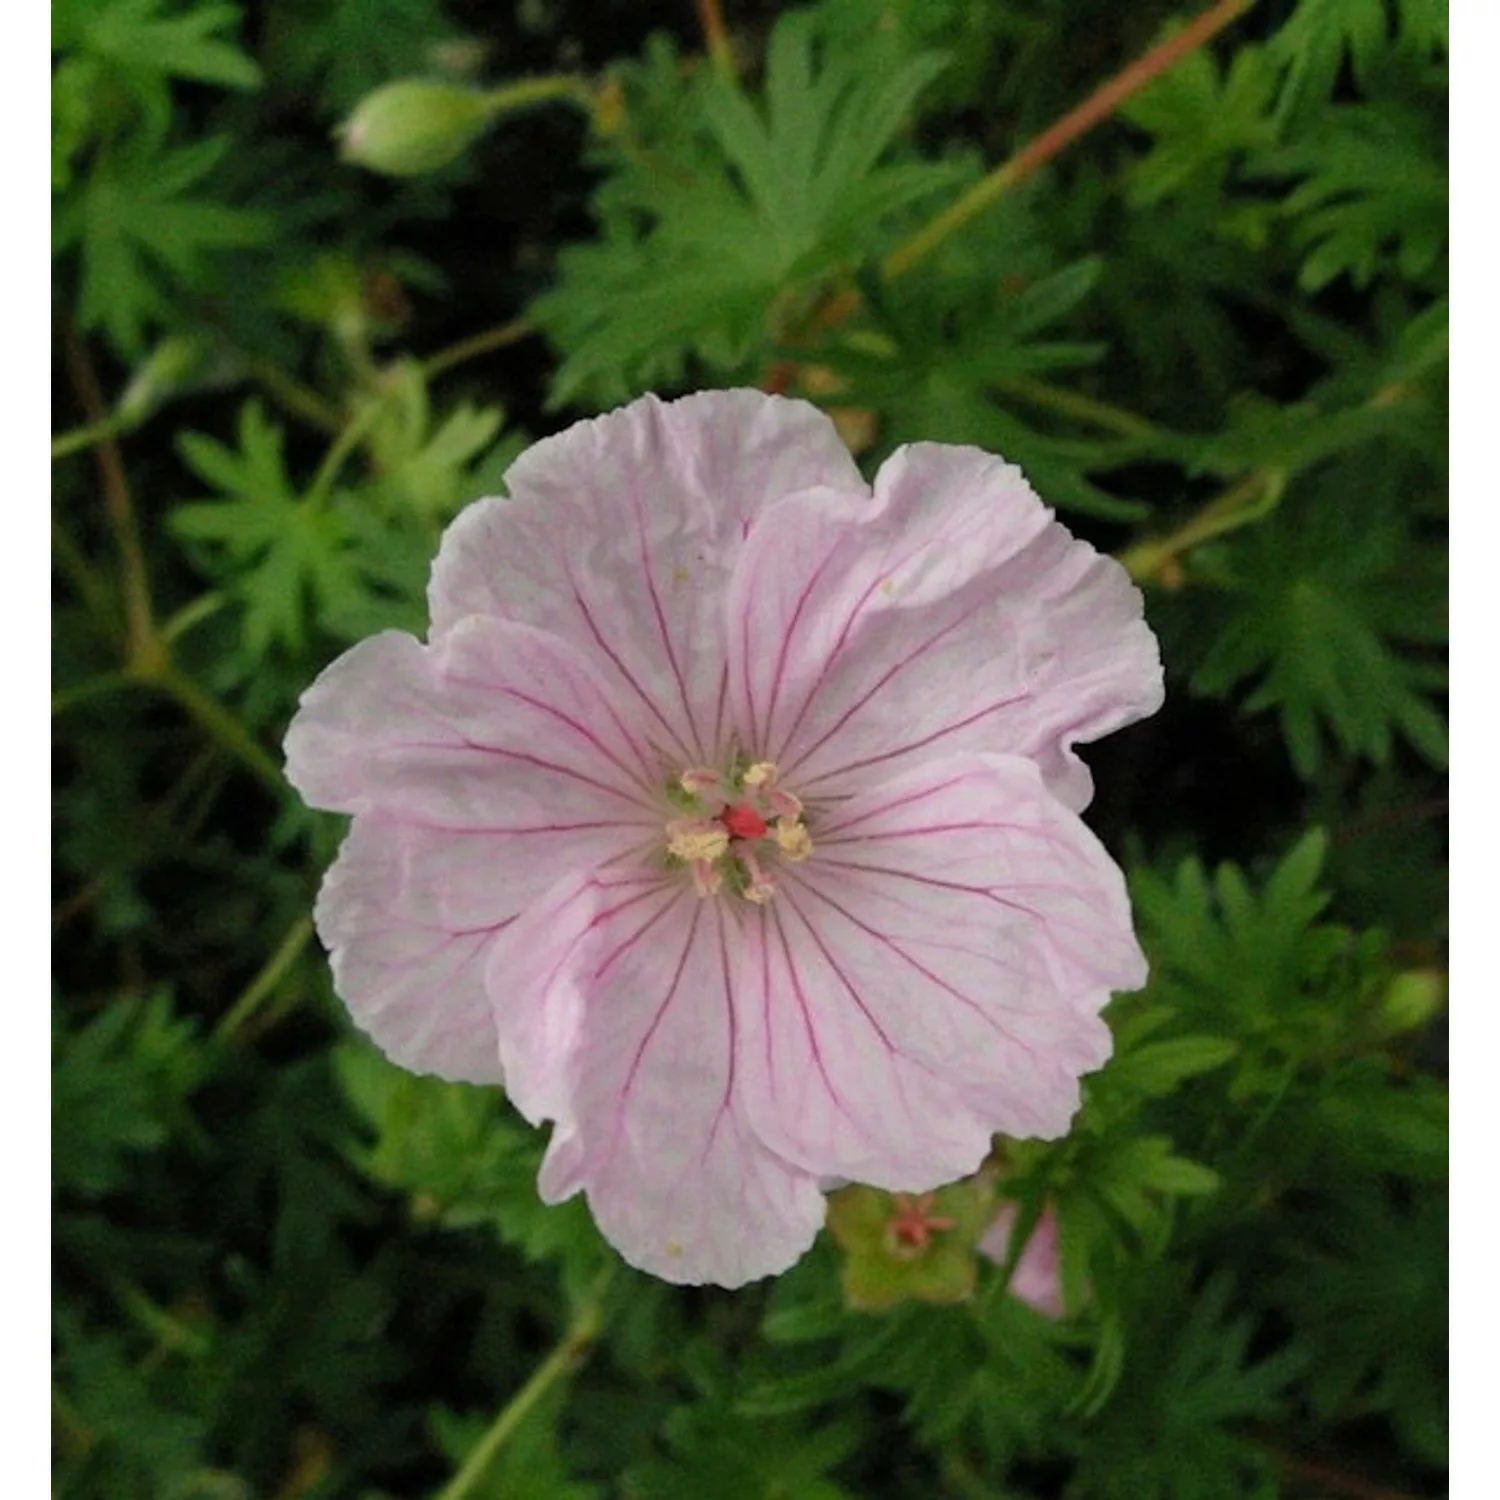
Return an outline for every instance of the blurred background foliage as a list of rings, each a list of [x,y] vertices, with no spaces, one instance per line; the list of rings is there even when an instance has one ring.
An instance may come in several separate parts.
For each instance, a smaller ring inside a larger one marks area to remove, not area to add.
[[[1447,15],[1443,0],[1225,0],[1200,12],[1147,0],[829,0],[797,9],[756,0],[57,0],[53,8],[54,370],[54,1494],[114,1500],[420,1496],[577,1500],[1334,1496],[1384,1500],[1443,1493],[1446,1444],[1445,644]],[[544,1209],[533,1188],[542,1142],[496,1093],[400,1074],[350,1031],[307,916],[342,829],[288,793],[275,747],[300,691],[344,645],[387,624],[422,630],[425,574],[442,527],[533,439],[636,394],[740,383],[820,402],[866,465],[912,438],[978,444],[1017,461],[1073,528],[1127,562],[1165,646],[1167,709],[1097,750],[1094,825],[1129,867],[1152,981],[1111,1008],[1118,1048],[1064,1142],[999,1142],[982,1178],[956,1188],[925,1247],[877,1232],[903,1206],[851,1197],[809,1257],[780,1280],[735,1293],[669,1288],[618,1266],[579,1203]],[[1049,1319],[1006,1286],[1043,1212],[1057,1220],[1067,1318]],[[1020,1216],[1002,1265],[975,1253],[982,1218],[1003,1202]]]

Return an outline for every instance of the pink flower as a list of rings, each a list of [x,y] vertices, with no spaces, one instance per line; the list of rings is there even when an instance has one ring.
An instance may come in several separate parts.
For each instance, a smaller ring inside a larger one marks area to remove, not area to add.
[[[1016,469],[975,449],[917,444],[893,454],[870,491],[826,418],[809,405],[742,390],[638,402],[537,444],[509,471],[510,499],[477,502],[450,527],[432,572],[430,641],[387,631],[352,648],[310,687],[287,736],[288,777],[310,804],[355,815],[315,911],[341,996],[378,1045],[406,1068],[505,1087],[526,1118],[555,1122],[539,1185],[548,1202],[585,1190],[600,1228],[631,1263],[674,1281],[734,1285],[784,1269],[808,1248],[824,1216],[822,1185],[841,1178],[917,1194],[975,1171],[996,1133],[1050,1137],[1067,1131],[1080,1079],[1111,1051],[1100,1007],[1145,977],[1121,874],[1079,817],[1092,783],[1070,747],[1155,711],[1162,693],[1158,652],[1126,573],[1058,526]]]
[[[1054,1211],[1049,1205],[1041,1213],[1019,1257],[1008,1287],[1009,1292],[1044,1316],[1056,1320],[1066,1315],[1062,1287],[1058,1222]],[[1002,1206],[993,1223],[980,1242],[979,1251],[998,1265],[1004,1266],[1010,1250],[1010,1244],[1020,1213],[1019,1203],[1007,1202]]]

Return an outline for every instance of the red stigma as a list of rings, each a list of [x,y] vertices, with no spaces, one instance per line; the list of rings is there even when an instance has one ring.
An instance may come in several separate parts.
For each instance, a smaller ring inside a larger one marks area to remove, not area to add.
[[[936,1194],[929,1192],[916,1197],[906,1194],[894,1194],[895,1212],[887,1225],[887,1230],[898,1253],[904,1256],[916,1254],[926,1249],[934,1233],[954,1228],[957,1222],[950,1217],[936,1215],[931,1212]]]
[[[744,804],[737,807],[733,806],[727,807],[719,814],[719,820],[732,837],[748,840],[760,839],[768,832],[768,825],[751,805]]]

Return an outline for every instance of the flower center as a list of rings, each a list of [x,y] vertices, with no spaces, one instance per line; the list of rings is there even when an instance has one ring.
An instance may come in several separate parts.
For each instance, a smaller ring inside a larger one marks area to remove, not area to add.
[[[902,1193],[895,1194],[893,1199],[894,1213],[886,1225],[888,1247],[899,1259],[912,1259],[924,1253],[935,1234],[955,1228],[957,1222],[951,1217],[933,1214],[936,1193],[928,1192],[916,1197]]]
[[[724,772],[706,768],[689,769],[668,790],[669,797],[685,814],[666,823],[668,860],[688,868],[700,896],[713,896],[725,889],[757,905],[769,901],[776,891],[775,864],[780,861],[801,862],[813,851],[800,800],[780,787],[776,765],[763,761],[746,764],[737,763]]]

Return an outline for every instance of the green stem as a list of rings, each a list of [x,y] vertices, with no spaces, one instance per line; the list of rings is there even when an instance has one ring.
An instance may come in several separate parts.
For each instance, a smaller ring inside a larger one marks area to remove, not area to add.
[[[279,405],[308,424],[330,435],[338,434],[343,425],[339,411],[314,391],[288,375],[272,362],[256,356],[242,355],[251,375]]]
[[[146,1359],[153,1365],[162,1354],[181,1350],[193,1357],[201,1357],[209,1351],[210,1345],[205,1335],[175,1317],[151,1298],[138,1286],[123,1276],[117,1275],[110,1278],[111,1288],[122,1309],[155,1341],[155,1347]]]
[[[1277,469],[1255,471],[1222,492],[1182,526],[1167,536],[1135,543],[1117,556],[1136,582],[1143,582],[1159,575],[1168,564],[1181,554],[1213,538],[1260,519],[1278,504],[1286,483],[1286,475]]]
[[[59,1386],[54,1383],[51,1389],[51,1399],[52,1415],[64,1444],[76,1455],[86,1453],[97,1441],[96,1435]]]
[[[112,433],[100,437],[97,454],[106,511],[120,559],[129,656],[132,661],[154,660],[158,653],[148,575],[123,460]],[[70,374],[93,428],[110,425],[101,390],[84,344],[69,326],[64,333],[64,351]]]
[[[1127,410],[1034,378],[1015,377],[998,382],[996,388],[1039,409],[1053,412],[1126,437],[1153,438],[1161,435],[1159,428],[1149,420]]]
[[[698,12],[708,54],[717,72],[727,80],[733,80],[736,72],[732,47],[730,43],[719,0],[697,0]]]
[[[379,400],[372,400],[365,408],[345,424],[330,446],[312,481],[303,502],[304,506],[314,510],[324,502],[344,464],[383,414],[383,408]]]
[[[908,272],[949,237],[1092,128],[1114,113],[1123,103],[1176,62],[1205,43],[1251,8],[1255,0],[1221,0],[1207,11],[1104,83],[1088,98],[993,171],[888,255],[881,267],[883,277],[890,281]]]
[[[72,583],[85,607],[93,618],[102,635],[113,645],[119,645],[119,622],[110,591],[95,571],[82,551],[54,516],[51,533],[53,558]]]
[[[458,342],[430,357],[423,365],[423,374],[429,380],[471,359],[508,346],[537,332],[535,325],[523,318],[512,320]]]
[[[231,712],[195,682],[172,665],[158,665],[153,670],[138,672],[135,679],[155,687],[175,698],[184,710],[221,746],[232,754],[278,797],[284,793],[285,785],[279,768],[269,754]]]
[[[51,458],[54,463],[76,452],[118,435],[123,426],[117,416],[111,416],[53,437],[51,447]]]
[[[306,947],[313,933],[313,922],[303,915],[294,922],[275,951],[214,1028],[214,1041],[223,1042],[236,1036],[252,1018],[266,999],[273,994],[285,975]]]
[[[486,91],[485,102],[492,120],[503,114],[553,100],[567,100],[578,104],[592,115],[597,105],[595,92],[587,81],[578,75],[559,74],[521,80]]]
[[[160,634],[163,642],[170,645],[197,625],[223,608],[228,601],[224,595],[216,592],[208,592],[186,605],[171,616],[161,628]]]
[[[51,712],[54,717],[94,698],[134,686],[135,680],[123,671],[110,671],[92,676],[70,687],[61,689],[52,696]]]
[[[560,1381],[581,1363],[602,1327],[604,1299],[615,1270],[612,1265],[600,1275],[560,1343],[501,1411],[469,1454],[453,1479],[440,1491],[437,1500],[464,1500],[486,1475],[497,1454],[540,1400]]]

